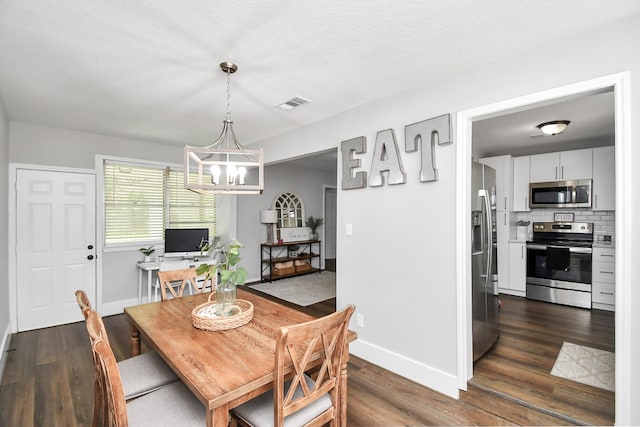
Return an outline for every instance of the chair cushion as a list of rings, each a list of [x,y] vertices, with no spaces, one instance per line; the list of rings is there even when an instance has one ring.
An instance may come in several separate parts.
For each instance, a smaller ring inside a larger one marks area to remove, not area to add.
[[[167,385],[178,380],[177,376],[155,351],[149,351],[140,355],[126,359],[118,363],[118,367],[121,377],[126,400],[134,398]]]
[[[274,399],[273,390],[269,390],[261,395],[233,409],[233,413],[247,423],[253,426],[274,426]],[[313,403],[284,418],[284,426],[298,426],[303,425],[328,409],[332,406],[331,399],[327,393]],[[314,385],[314,381],[309,377],[305,375],[306,382],[311,389]],[[299,386],[294,394],[295,398],[303,395],[302,391]],[[292,381],[285,382],[285,394],[286,394]]]
[[[182,382],[175,382],[127,403],[127,414],[129,426],[133,427],[138,426],[206,426],[206,418],[205,407]]]

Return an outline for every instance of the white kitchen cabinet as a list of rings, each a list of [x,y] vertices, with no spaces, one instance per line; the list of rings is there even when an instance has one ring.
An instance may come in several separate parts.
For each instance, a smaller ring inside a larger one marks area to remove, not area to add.
[[[504,287],[508,287],[509,269],[509,249],[508,247],[512,228],[511,219],[512,213],[505,211],[498,211],[496,215],[497,251],[498,285],[499,290]]]
[[[568,180],[572,180],[591,179],[593,173],[592,169],[593,165],[593,149],[583,149],[581,150],[576,150],[552,153],[547,153],[530,156],[530,182],[542,182]]]
[[[592,196],[592,204],[593,210],[602,211],[611,211],[615,210],[615,154],[614,146],[609,146],[605,147],[593,148],[593,173]]]
[[[529,156],[513,157],[513,190],[512,194],[513,206],[513,211],[529,211],[529,189],[530,177],[529,175],[530,171]]]
[[[615,248],[610,248],[594,247],[592,261],[592,304],[593,308],[614,311],[615,309]]]
[[[496,171],[496,209],[499,211],[508,211],[512,210],[512,184],[513,180],[512,157],[509,155],[505,155],[501,156],[489,157],[479,159],[480,162],[495,169]]]
[[[505,288],[500,290],[503,293],[525,297],[526,295],[526,242],[510,242],[508,245],[509,248],[508,253],[509,271],[508,278],[508,282]]]

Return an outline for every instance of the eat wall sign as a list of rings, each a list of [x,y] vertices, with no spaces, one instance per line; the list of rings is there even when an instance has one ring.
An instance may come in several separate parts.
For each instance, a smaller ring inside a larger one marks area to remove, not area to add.
[[[382,186],[386,183],[393,185],[406,183],[406,176],[395,134],[394,129],[388,129],[377,132],[369,177],[367,181],[367,172],[355,170],[361,168],[361,160],[354,158],[354,154],[363,154],[367,152],[367,144],[366,137],[362,136],[341,142],[342,164],[342,189],[346,190]],[[452,143],[450,114],[443,115],[405,126],[405,153],[420,151],[421,159],[420,182],[437,181],[438,175],[435,160],[435,145],[447,145]]]

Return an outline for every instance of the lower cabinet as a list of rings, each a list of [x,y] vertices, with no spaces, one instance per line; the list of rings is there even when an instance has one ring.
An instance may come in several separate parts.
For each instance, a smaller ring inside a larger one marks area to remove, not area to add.
[[[526,296],[526,242],[509,242],[509,260],[508,281],[505,288],[499,290],[502,293],[524,297]]]
[[[598,309],[613,311],[615,310],[615,248],[607,248],[593,247],[592,274],[592,307]]]

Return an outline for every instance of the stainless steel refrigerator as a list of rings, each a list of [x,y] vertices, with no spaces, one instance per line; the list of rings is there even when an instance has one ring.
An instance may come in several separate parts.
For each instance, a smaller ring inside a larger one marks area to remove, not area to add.
[[[498,316],[499,310],[499,300],[494,289],[494,271],[497,251],[494,251],[495,231],[493,224],[493,218],[495,218],[495,205],[491,206],[496,197],[491,197],[491,191],[496,187],[496,172],[493,168],[474,161],[472,165],[471,234],[472,289],[473,361],[477,360],[493,347],[499,336]]]

